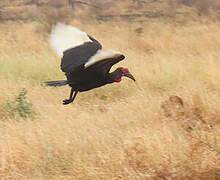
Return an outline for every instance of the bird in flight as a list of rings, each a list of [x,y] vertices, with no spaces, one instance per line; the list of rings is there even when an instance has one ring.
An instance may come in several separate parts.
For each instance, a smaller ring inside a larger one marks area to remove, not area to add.
[[[135,81],[135,79],[128,69],[121,66],[111,73],[109,72],[112,66],[125,58],[123,54],[118,51],[113,50],[109,50],[103,51],[102,46],[99,42],[92,37],[73,26],[60,23],[57,23],[55,27],[52,30],[50,38],[50,43],[52,48],[55,52],[61,59],[61,70],[65,73],[67,80],[52,81],[48,81],[44,82],[47,86],[60,86],[69,85],[71,88],[69,99],[63,100],[63,104],[66,105],[73,102],[78,92],[86,91],[116,82],[119,83],[122,79],[122,77],[127,77]]]

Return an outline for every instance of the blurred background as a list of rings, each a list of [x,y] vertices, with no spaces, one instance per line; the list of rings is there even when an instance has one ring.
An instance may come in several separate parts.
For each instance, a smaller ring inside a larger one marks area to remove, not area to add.
[[[19,20],[26,21],[46,21],[50,23],[54,23],[54,21],[70,21],[73,19],[95,19],[99,21],[125,20],[131,22],[142,22],[151,19],[164,19],[172,21],[180,22],[197,20],[199,17],[204,16],[214,19],[219,20],[220,16],[220,2],[217,0],[126,0],[122,1],[118,0],[104,0],[106,1],[98,0],[62,0],[64,1],[56,0],[1,0],[0,5],[0,20],[3,21],[10,20],[15,21]]]
[[[219,163],[220,143],[220,0],[214,0],[41,0],[0,0],[0,179],[24,180],[53,179],[61,180],[66,179],[126,179],[130,180],[139,179],[160,180],[165,179],[220,180],[220,167]],[[79,94],[73,103],[66,106],[62,106],[62,100],[68,98],[70,89],[68,86],[55,88],[43,86],[45,81],[65,79],[65,75],[60,69],[60,60],[52,50],[49,43],[51,29],[58,21],[75,26],[95,38],[102,44],[104,49],[113,49],[118,50],[124,54],[127,59],[113,66],[112,70],[120,66],[127,67],[136,79],[136,83],[124,78],[120,83],[116,83]]]

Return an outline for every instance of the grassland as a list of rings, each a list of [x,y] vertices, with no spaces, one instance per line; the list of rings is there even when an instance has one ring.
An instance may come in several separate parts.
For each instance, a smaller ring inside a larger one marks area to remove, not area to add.
[[[42,81],[61,79],[65,78],[59,67],[60,61],[51,50],[48,43],[48,35],[45,30],[45,25],[36,22],[24,23],[7,22],[0,25],[0,126],[0,179],[120,179],[195,179],[214,180],[220,178],[220,164],[219,160],[220,146],[220,52],[220,24],[216,22],[210,23],[190,23],[182,25],[160,22],[146,22],[141,24],[135,23],[131,24],[124,22],[89,23],[83,24],[76,20],[71,23],[97,38],[106,48],[118,49],[125,54],[127,60],[116,66],[128,67],[135,76],[137,83],[125,79],[120,83],[110,85],[84,93],[80,93],[73,104],[62,106],[62,99],[68,97],[69,87],[55,88],[42,86]],[[32,105],[34,115],[27,118],[12,115],[4,105],[12,101],[24,87],[27,91],[27,99]]]

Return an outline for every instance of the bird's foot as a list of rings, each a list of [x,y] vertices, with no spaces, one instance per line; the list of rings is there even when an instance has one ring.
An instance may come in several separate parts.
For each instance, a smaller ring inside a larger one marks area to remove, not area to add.
[[[64,100],[63,101],[63,105],[66,105],[74,101],[72,100],[74,99],[66,99]]]

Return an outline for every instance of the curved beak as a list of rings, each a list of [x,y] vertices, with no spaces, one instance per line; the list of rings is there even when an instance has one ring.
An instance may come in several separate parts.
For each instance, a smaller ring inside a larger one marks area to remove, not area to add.
[[[125,73],[124,76],[129,78],[133,80],[134,81],[136,81],[132,74],[130,73],[128,69],[125,69]]]

